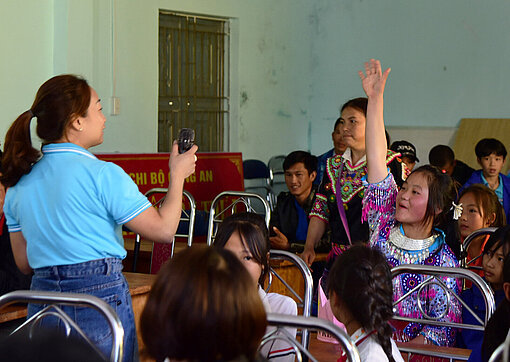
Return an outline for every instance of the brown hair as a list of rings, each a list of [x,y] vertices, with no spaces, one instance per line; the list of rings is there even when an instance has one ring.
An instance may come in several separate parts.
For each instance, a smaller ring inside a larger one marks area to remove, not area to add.
[[[161,362],[166,358],[179,360],[198,361],[232,360],[243,356],[250,361],[254,359],[267,325],[266,314],[261,300],[246,269],[233,253],[225,249],[199,246],[182,251],[162,267],[153,286],[141,317],[141,332],[145,345],[143,353]]]
[[[248,212],[242,212],[230,215],[224,219],[218,228],[214,243],[214,247],[224,248],[226,244],[232,235],[237,232],[246,248],[258,264],[262,265],[262,272],[259,279],[259,285],[264,288],[264,283],[269,271],[268,254],[270,250],[270,243],[267,228],[263,217],[257,214]]]
[[[480,211],[483,220],[489,222],[491,214],[495,214],[495,220],[488,226],[499,227],[506,225],[506,219],[504,210],[495,192],[486,186],[481,184],[473,184],[462,191],[459,197],[459,201],[465,194],[472,194],[475,200],[477,206]]]
[[[90,88],[86,80],[73,75],[59,75],[48,80],[40,87],[30,110],[24,112],[15,120],[7,132],[5,140],[3,160],[2,160],[4,172],[0,180],[7,187],[14,186],[24,174],[29,173],[33,164],[40,158],[40,152],[32,146],[30,131],[30,124],[33,117],[37,118],[36,133],[45,145],[59,140],[64,136],[66,127],[76,117],[86,115],[90,103],[91,93]]]

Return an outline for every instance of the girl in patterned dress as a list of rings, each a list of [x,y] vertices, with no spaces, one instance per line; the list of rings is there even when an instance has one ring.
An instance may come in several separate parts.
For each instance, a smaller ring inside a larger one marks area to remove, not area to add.
[[[370,245],[380,249],[385,255],[392,268],[401,264],[411,264],[432,265],[446,267],[457,267],[459,263],[445,241],[444,233],[435,227],[450,208],[454,199],[454,188],[451,178],[433,166],[425,165],[413,171],[398,192],[392,173],[388,172],[385,161],[386,143],[384,135],[383,102],[384,88],[390,69],[383,73],[379,61],[372,60],[365,64],[365,73],[359,72],[364,90],[368,97],[366,132],[366,145],[368,170],[367,175],[367,184],[363,201],[363,220],[367,220],[370,228]],[[438,327],[417,323],[395,322],[394,339],[404,342],[431,343],[442,346],[452,346],[455,340],[455,330],[449,327]],[[456,298],[450,298],[449,308],[446,293],[436,285],[431,285],[420,294],[426,313],[440,321],[451,322],[461,322],[461,308]],[[423,275],[407,273],[393,278],[394,303],[427,278]],[[396,315],[420,319],[424,318],[418,307],[416,299],[412,296],[395,305]],[[456,278],[442,278],[448,288],[458,294],[461,286]]]

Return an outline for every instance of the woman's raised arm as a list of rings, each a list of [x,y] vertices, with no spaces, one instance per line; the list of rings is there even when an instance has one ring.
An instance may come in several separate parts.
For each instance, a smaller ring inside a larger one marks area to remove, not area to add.
[[[383,106],[384,104],[383,97],[386,81],[390,72],[390,67],[382,73],[380,61],[372,59],[365,63],[365,74],[362,70],[358,73],[362,81],[363,88],[368,98],[365,138],[367,165],[367,179],[369,183],[377,183],[385,179],[388,174],[386,163],[387,146],[386,142],[383,112]]]

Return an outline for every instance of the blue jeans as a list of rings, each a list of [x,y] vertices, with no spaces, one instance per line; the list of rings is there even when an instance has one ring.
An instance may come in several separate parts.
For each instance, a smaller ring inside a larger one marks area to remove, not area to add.
[[[129,287],[122,273],[122,260],[114,258],[107,258],[76,264],[39,268],[34,270],[31,286],[31,290],[82,293],[92,295],[100,298],[110,305],[116,312],[122,323],[124,330],[124,341],[123,358],[124,362],[138,361],[138,349],[136,331]],[[109,360],[112,346],[111,332],[108,324],[102,315],[96,310],[85,307],[62,306],[63,311],[78,324],[85,334]],[[63,323],[55,317],[44,317],[41,322],[41,326],[58,326],[62,329]],[[28,309],[28,318],[45,307],[41,304],[29,304]]]

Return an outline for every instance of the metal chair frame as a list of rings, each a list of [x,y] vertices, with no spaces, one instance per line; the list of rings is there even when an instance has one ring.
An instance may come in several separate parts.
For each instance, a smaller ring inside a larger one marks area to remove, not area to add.
[[[243,160],[243,169],[245,166],[245,162],[256,161],[259,165],[264,165],[267,171],[267,177],[261,177],[247,178],[245,177],[243,181],[244,187],[246,192],[257,193],[253,191],[263,189],[265,190],[265,198],[269,204],[270,210],[274,209],[276,202],[275,195],[274,197],[274,192],[271,185],[271,173],[269,167],[262,161],[254,159]],[[255,180],[261,180],[260,182],[264,184],[248,185],[246,183],[247,179],[249,184]]]
[[[423,319],[399,316],[394,316],[393,319],[402,321],[419,323],[436,326],[450,327],[483,331],[490,317],[494,313],[495,307],[495,302],[493,292],[489,285],[476,273],[468,269],[408,264],[403,264],[392,268],[392,278],[400,274],[409,273],[425,275],[430,276],[418,285],[393,303],[394,306],[409,298],[413,298],[413,294],[417,291],[415,298],[416,298],[418,307],[424,317]],[[419,296],[422,289],[431,285],[439,286],[443,291],[447,297],[447,308],[445,314],[448,312],[452,298],[455,298],[462,306],[474,316],[479,325],[438,321],[443,316],[437,317],[431,317],[424,311]],[[466,303],[455,293],[446,286],[440,277],[459,278],[471,281],[481,292],[484,298],[486,308],[485,319],[482,321]],[[438,357],[452,358],[452,356],[437,352],[424,353],[422,350],[408,347],[399,347],[400,350],[410,353],[425,354]],[[454,358],[459,359],[459,357]]]
[[[460,261],[461,267],[470,269],[479,270],[481,269],[481,267],[475,266],[470,265],[480,258],[480,256],[478,256],[468,262],[467,261],[468,251],[469,247],[473,240],[479,236],[487,234],[492,234],[498,229],[494,227],[487,227],[489,228],[484,228],[477,230],[473,232],[465,238],[464,242],[460,244],[461,255],[461,259]]]
[[[218,218],[224,215],[230,210],[234,215],[237,205],[241,204],[245,207],[247,212],[255,212],[251,202],[252,199],[261,202],[264,207],[265,213],[264,217],[267,228],[269,224],[271,214],[270,207],[267,200],[258,194],[239,191],[224,191],[217,195],[213,200],[210,207],[208,227],[207,240],[207,245],[211,246],[216,233],[215,226],[223,221]],[[216,208],[218,205],[219,201],[226,197],[238,197],[232,203],[216,214]]]
[[[278,339],[283,340],[293,347],[296,354],[297,361],[303,361],[303,355],[313,362],[317,362],[317,360],[307,349],[284,329],[289,327],[298,328],[308,332],[320,330],[328,333],[338,340],[349,361],[360,362],[360,356],[357,348],[345,331],[332,323],[315,317],[294,316],[270,313],[267,316],[268,324],[278,328],[265,335],[261,343],[261,347],[270,341]]]
[[[273,206],[276,207],[278,193],[277,189],[279,185],[284,186],[281,190],[287,190],[287,188],[284,177],[285,173],[283,169],[283,163],[286,157],[285,155],[278,155],[270,158],[268,162],[268,166],[270,175],[270,185],[272,190]],[[276,180],[277,176],[283,177],[283,181],[279,180]]]
[[[270,276],[268,285],[265,291],[269,291],[272,280],[271,276],[274,275],[299,301],[298,306],[299,307],[303,308],[303,317],[310,317],[311,312],[313,288],[313,279],[310,270],[302,259],[295,254],[285,251],[272,249],[270,252],[270,260],[285,260],[291,262],[297,267],[304,279],[304,295],[300,296],[273,268],[270,268]],[[306,348],[308,348],[309,342],[309,330],[303,330],[302,335],[302,345]]]
[[[187,238],[187,243],[188,247],[191,247],[193,239],[194,224],[195,220],[196,208],[196,203],[194,198],[191,193],[183,189],[183,197],[187,199],[190,204],[190,208],[189,212],[183,208],[184,217],[181,216],[180,221],[188,221],[188,234],[182,234],[176,233],[173,240],[171,244],[171,258],[174,254],[175,244],[175,237]],[[145,195],[148,198],[156,194],[166,194],[161,199],[156,202],[153,206],[158,206],[162,204],[165,198],[169,188],[153,188],[146,192]],[[137,263],[139,255],[141,242],[141,235],[136,233],[135,240],[134,249],[133,266],[132,271],[136,272]],[[152,268],[152,255],[153,251],[151,254],[151,270]]]
[[[13,331],[11,335],[22,329],[26,326],[30,326],[29,337],[32,336],[33,329],[37,322],[43,318],[50,315],[61,319],[65,326],[67,337],[71,332],[71,328],[74,328],[81,337],[83,337],[88,344],[101,355],[103,355],[84,333],[78,325],[71,319],[67,315],[58,305],[62,305],[86,307],[92,308],[101,313],[108,323],[112,333],[112,349],[110,357],[110,361],[115,362],[122,360],[123,352],[123,346],[124,330],[120,320],[115,311],[105,302],[97,297],[85,294],[75,293],[66,293],[39,291],[18,290],[8,293],[0,297],[0,309],[6,306],[16,303],[26,303],[49,304],[49,305],[34,315]]]

